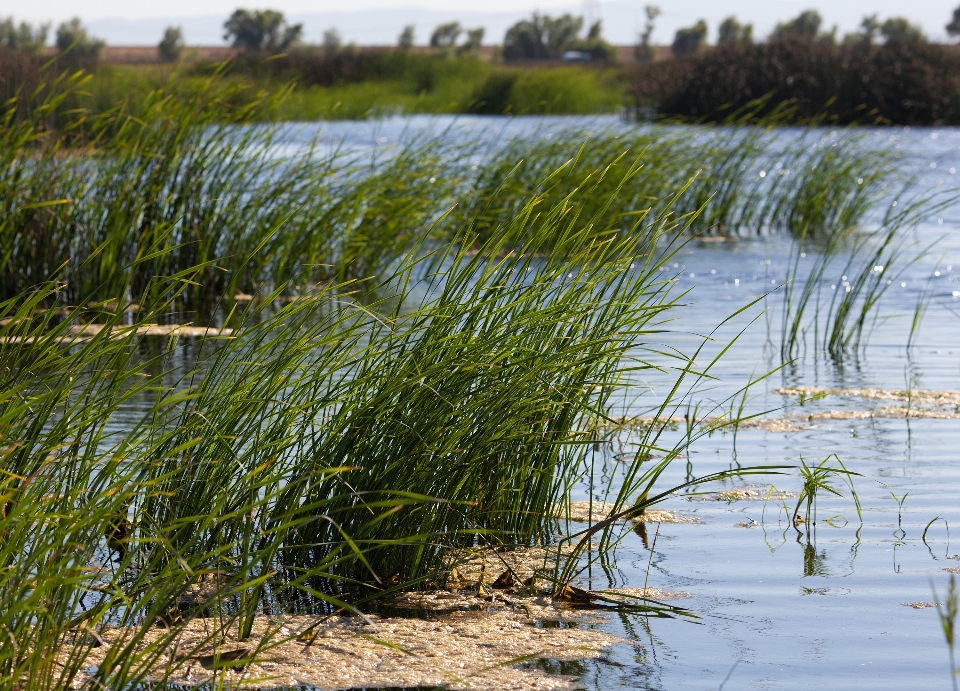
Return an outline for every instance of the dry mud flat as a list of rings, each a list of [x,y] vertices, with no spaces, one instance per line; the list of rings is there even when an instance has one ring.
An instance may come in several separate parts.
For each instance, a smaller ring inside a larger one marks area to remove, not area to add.
[[[252,637],[241,642],[229,635],[213,644],[209,639],[221,622],[198,617],[187,624],[166,655],[155,664],[147,680],[161,680],[168,669],[167,683],[195,686],[220,682],[232,688],[265,689],[287,686],[306,685],[327,689],[434,686],[452,688],[543,690],[577,689],[575,679],[519,667],[520,663],[538,658],[567,661],[599,657],[605,647],[628,641],[602,631],[575,626],[598,615],[548,607],[539,613],[568,624],[562,627],[538,628],[537,620],[524,612],[500,611],[453,612],[433,619],[336,617],[328,618],[297,616],[257,619]],[[132,633],[119,628],[100,633],[105,643],[114,643]],[[101,663],[109,646],[103,645],[88,654],[88,669]],[[162,638],[167,632],[156,628],[140,643],[144,647]],[[77,679],[73,688],[85,687],[91,679]],[[70,654],[69,645],[60,655]]]

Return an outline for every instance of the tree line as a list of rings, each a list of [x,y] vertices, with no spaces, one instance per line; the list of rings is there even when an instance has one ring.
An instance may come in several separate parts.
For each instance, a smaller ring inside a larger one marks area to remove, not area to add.
[[[720,25],[716,45],[706,46],[707,26],[703,21],[678,31],[673,44],[674,59],[656,62],[651,42],[638,41],[638,49],[646,60],[634,69],[630,90],[640,111],[649,117],[715,122],[745,115],[763,119],[774,114],[782,120],[847,124],[960,125],[960,52],[953,46],[928,41],[921,28],[898,16],[881,21],[875,14],[864,18],[858,30],[838,38],[836,29],[825,30],[820,14],[811,10],[778,25],[764,41],[754,41],[752,27],[729,17]],[[949,36],[960,36],[960,7],[946,26]],[[655,7],[648,7],[649,26],[658,13]]]
[[[877,14],[864,17],[858,31],[845,34],[842,39],[838,39],[836,25],[828,31],[823,29],[823,17],[815,10],[806,10],[791,20],[777,24],[767,41],[779,41],[787,39],[802,39],[820,43],[853,46],[871,45],[879,42],[928,42],[921,27],[912,23],[906,17],[891,17],[881,21]],[[691,26],[677,30],[670,48],[674,55],[691,55],[708,49],[709,25],[702,19]],[[718,25],[716,40],[717,47],[751,45],[755,43],[752,24],[740,22],[736,16],[729,16]],[[655,20],[661,13],[660,7],[648,4],[644,9],[647,17],[645,29],[639,36],[636,48],[637,56],[641,61],[651,61],[657,58],[657,48],[651,44],[651,37],[655,27]],[[946,26],[947,33],[952,36],[960,35],[960,6]]]
[[[500,48],[503,59],[509,61],[536,60],[558,60],[574,52],[582,58],[612,61],[616,56],[615,50],[602,36],[602,24],[598,20],[585,29],[584,18],[567,13],[557,17],[534,12],[531,17],[519,21],[507,29]],[[283,13],[273,9],[253,10],[238,8],[224,22],[224,39],[238,50],[276,54],[295,48],[320,48],[328,55],[347,48],[335,26],[325,31],[320,46],[307,46],[303,41],[303,25],[288,23]],[[903,17],[891,17],[881,21],[876,14],[864,18],[858,31],[837,38],[837,27],[824,31],[822,17],[816,10],[807,10],[792,19],[777,25],[766,41],[798,38],[831,44],[860,45],[897,41],[927,42],[923,29]],[[461,55],[478,53],[485,36],[484,27],[467,28],[455,21],[436,26],[427,42],[432,49]],[[49,38],[50,24],[15,23],[12,17],[0,21],[0,46],[36,54],[44,49]],[[57,27],[55,45],[58,51],[80,58],[98,58],[106,42],[90,35],[79,18],[75,17]],[[678,29],[670,46],[673,56],[694,55],[709,48],[709,25],[702,19],[691,26]],[[715,46],[742,46],[755,44],[753,24],[740,22],[736,16],[729,16],[718,25]],[[644,9],[647,21],[635,44],[636,58],[642,62],[655,61],[659,54],[651,39],[661,10],[657,5],[647,5]],[[181,26],[168,26],[157,46],[162,61],[174,62],[181,58],[185,45]],[[396,47],[408,51],[416,44],[416,26],[407,24],[400,32]],[[960,36],[960,10],[958,6],[946,28],[949,35]]]
[[[574,52],[579,59],[611,60],[615,58],[615,48],[602,38],[602,24],[598,21],[585,28],[584,18],[567,13],[556,17],[535,12],[531,17],[519,21],[508,29],[503,40],[502,55],[505,60],[559,60]],[[238,8],[224,21],[224,39],[237,49],[244,52],[276,54],[295,49],[318,49],[329,56],[355,47],[344,43],[337,29],[332,27],[325,31],[320,45],[310,46],[303,41],[303,25],[289,23],[282,12],[270,9],[254,10]],[[455,21],[441,24],[431,32],[428,43],[433,50],[458,55],[479,53],[486,32],[483,27],[468,28]],[[12,17],[0,21],[0,46],[37,55],[45,50],[49,36],[50,24],[32,25],[26,22],[16,24]],[[55,44],[59,52],[79,58],[98,59],[106,42],[91,36],[78,17],[58,26]],[[175,62],[181,58],[185,47],[182,26],[167,26],[158,45],[159,56],[162,61]],[[400,33],[395,46],[400,50],[410,50],[415,46],[416,26],[407,24]]]

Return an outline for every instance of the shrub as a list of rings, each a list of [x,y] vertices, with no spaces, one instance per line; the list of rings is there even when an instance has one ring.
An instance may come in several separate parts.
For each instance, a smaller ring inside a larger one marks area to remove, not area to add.
[[[168,26],[165,31],[163,37],[158,46],[159,57],[162,62],[178,62],[184,46],[182,31],[181,27]]]
[[[73,57],[83,59],[98,59],[105,43],[103,40],[89,36],[79,17],[75,17],[68,22],[61,23],[57,30],[56,43],[58,49],[61,54],[68,53]]]
[[[701,20],[691,27],[679,29],[676,33],[672,46],[672,50],[675,55],[685,55],[697,53],[705,46],[708,29],[705,21]]]
[[[24,52],[0,45],[0,101],[6,103],[20,93],[31,93],[36,87],[39,81],[40,61],[38,57]],[[23,105],[18,100],[18,106]],[[22,106],[19,110],[24,110]]]
[[[724,114],[744,107],[756,99],[767,98],[771,108],[791,100],[798,120],[807,120],[823,115],[838,123],[881,122],[909,125],[960,124],[960,53],[950,46],[914,41],[888,40],[884,45],[874,46],[865,41],[838,44],[809,37],[785,35],[762,44],[721,46],[706,53],[667,62],[638,66],[632,89],[638,105],[653,105],[660,115],[690,119],[722,119]]]
[[[33,26],[26,22],[22,22],[17,26],[11,17],[8,18],[0,21],[0,46],[36,54],[40,54],[45,46],[49,30],[49,24],[41,24]]]
[[[287,25],[283,13],[273,10],[255,10],[237,9],[224,24],[225,33],[224,38],[232,41],[233,46],[251,51],[266,50],[272,52],[283,51],[299,40],[302,34],[302,24]]]

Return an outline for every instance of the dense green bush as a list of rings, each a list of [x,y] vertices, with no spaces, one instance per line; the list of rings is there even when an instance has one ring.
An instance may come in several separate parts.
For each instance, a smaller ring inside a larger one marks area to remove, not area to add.
[[[822,115],[838,123],[875,122],[909,125],[960,124],[960,52],[953,47],[914,40],[889,40],[881,46],[860,42],[837,43],[800,36],[784,36],[759,44],[723,45],[705,53],[676,60],[638,66],[631,89],[638,105],[653,106],[661,116],[711,120],[723,119],[724,114],[744,107],[754,100],[766,97],[771,108],[786,101],[792,101],[797,118],[805,121]]]

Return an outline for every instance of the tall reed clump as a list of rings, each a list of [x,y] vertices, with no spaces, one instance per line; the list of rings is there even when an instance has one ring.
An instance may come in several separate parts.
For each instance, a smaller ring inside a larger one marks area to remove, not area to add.
[[[71,132],[44,127],[43,118],[62,103],[52,98],[6,132],[2,141],[4,214],[0,223],[3,275],[2,296],[9,298],[56,275],[65,282],[65,298],[75,303],[80,295],[99,300],[138,295],[153,275],[176,273],[197,266],[207,267],[180,297],[184,307],[195,311],[240,293],[253,293],[265,285],[283,284],[300,293],[320,281],[377,274],[422,240],[451,198],[457,182],[456,152],[436,141],[417,140],[378,159],[339,150],[324,153],[315,142],[292,156],[278,156],[278,127],[250,125],[258,109],[270,107],[271,97],[241,109],[227,109],[214,76],[188,97],[156,91],[135,107],[138,117],[130,116],[124,103],[105,115],[82,120],[82,139],[68,139]],[[9,102],[6,117],[12,124],[17,102]]]
[[[892,195],[896,199],[884,208],[879,202],[885,183],[879,182],[886,177],[872,173],[856,180],[865,191],[852,197],[854,212],[832,213],[835,231],[831,234],[816,233],[810,228],[803,228],[792,250],[783,291],[783,305],[781,315],[781,358],[785,362],[796,357],[807,344],[807,335],[812,334],[809,345],[836,358],[864,346],[878,317],[877,308],[883,296],[899,279],[903,272],[927,255],[932,246],[907,250],[906,231],[954,204],[957,197],[956,190],[918,190],[911,180],[900,181]],[[812,207],[835,206],[813,196],[811,202]],[[874,229],[864,227],[871,221]],[[831,157],[828,148],[823,156]],[[804,260],[809,256],[809,269]],[[833,195],[825,190],[824,196]]]
[[[359,282],[328,283],[293,301],[281,301],[284,285],[226,316],[236,331],[211,333],[182,356],[175,335],[158,342],[141,327],[170,316],[218,259],[174,273],[156,273],[129,297],[139,304],[131,318],[99,301],[105,294],[98,284],[86,295],[66,292],[59,277],[0,301],[0,449],[4,472],[0,482],[0,625],[16,644],[0,646],[0,680],[17,688],[61,688],[73,684],[119,687],[176,673],[204,643],[216,643],[227,630],[245,639],[265,611],[347,611],[375,596],[437,576],[448,550],[483,543],[530,545],[553,538],[555,503],[563,501],[593,442],[590,434],[625,373],[656,341],[654,325],[674,303],[659,273],[658,242],[673,223],[666,214],[618,242],[593,230],[604,212],[586,218],[577,202],[585,187],[554,203],[532,194],[517,216],[479,247],[467,237],[425,255],[418,247],[366,290],[363,303],[352,296]],[[116,273],[136,276],[180,251],[173,223]],[[184,625],[203,616],[210,634],[196,647],[175,647]],[[85,661],[95,646],[103,661],[93,668]]]
[[[524,193],[534,190],[560,199],[580,181],[580,171],[605,168],[607,172],[595,182],[593,194],[582,200],[589,214],[606,207],[601,228],[617,227],[625,231],[643,214],[659,215],[668,206],[678,219],[692,217],[691,234],[738,236],[786,231],[797,237],[807,231],[827,238],[864,222],[896,174],[889,155],[868,150],[856,135],[829,133],[819,129],[781,132],[762,126],[778,121],[775,115],[757,125],[743,125],[753,117],[748,113],[732,116],[730,124],[723,127],[682,127],[660,126],[593,133],[580,130],[545,135],[537,138],[519,137],[492,152],[473,183],[472,204],[460,210],[465,217],[474,219],[480,235],[515,213]],[[644,164],[626,189],[615,193],[618,179],[638,159]],[[675,191],[689,185],[684,195],[675,200]],[[562,168],[558,175],[546,174]]]

